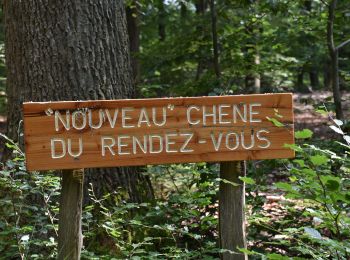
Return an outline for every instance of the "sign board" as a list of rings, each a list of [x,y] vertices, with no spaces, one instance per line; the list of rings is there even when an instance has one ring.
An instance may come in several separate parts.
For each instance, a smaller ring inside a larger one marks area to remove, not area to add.
[[[223,96],[213,97],[167,98],[152,99],[49,102],[24,103],[24,118],[27,170],[68,169],[174,163],[249,160],[294,157],[294,152],[283,145],[294,143],[293,107],[292,94],[261,94],[257,95]]]

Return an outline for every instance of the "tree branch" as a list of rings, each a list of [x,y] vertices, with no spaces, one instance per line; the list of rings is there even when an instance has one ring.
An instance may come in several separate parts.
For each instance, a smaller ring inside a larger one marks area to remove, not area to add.
[[[350,39],[349,39],[345,41],[340,44],[336,47],[336,50],[338,50],[344,47],[348,44],[350,43]]]
[[[335,13],[335,9],[337,4],[337,0],[332,0],[328,7],[328,12],[327,31],[327,43],[331,56],[336,50],[333,37],[333,32]]]
[[[323,3],[325,6],[329,6],[329,5],[326,1],[322,0],[320,0],[322,4]]]

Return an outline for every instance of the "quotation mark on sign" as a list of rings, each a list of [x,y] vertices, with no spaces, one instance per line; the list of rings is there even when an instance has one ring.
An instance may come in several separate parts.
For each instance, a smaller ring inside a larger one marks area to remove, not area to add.
[[[172,104],[168,104],[168,109],[172,111],[174,110],[175,106]]]
[[[49,116],[53,115],[54,111],[50,108],[49,108],[45,110],[46,115]]]

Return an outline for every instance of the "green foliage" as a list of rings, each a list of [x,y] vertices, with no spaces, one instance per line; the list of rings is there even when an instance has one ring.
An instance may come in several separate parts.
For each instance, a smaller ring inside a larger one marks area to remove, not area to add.
[[[350,207],[349,193],[350,187],[350,171],[349,146],[334,141],[330,143],[323,142],[321,147],[305,143],[294,147],[297,153],[297,158],[285,164],[289,173],[289,180],[275,183],[275,187],[285,193],[286,200],[282,199],[280,205],[283,215],[279,216],[273,221],[269,218],[265,218],[263,212],[254,216],[250,216],[251,225],[259,230],[264,230],[272,235],[266,243],[273,250],[279,250],[288,251],[283,254],[305,258],[322,259],[348,259],[350,252],[350,216],[348,215]],[[310,131],[303,130],[301,134],[297,134],[302,138],[310,136]],[[335,145],[333,150],[329,150],[330,144]],[[275,241],[275,238],[283,238],[283,241]],[[257,251],[262,250],[258,246]]]
[[[290,160],[274,160],[248,163],[248,176],[240,179],[247,184],[247,216],[249,223],[248,233],[249,249],[243,251],[249,254],[252,259],[327,259],[335,256],[339,259],[346,259],[350,252],[350,218],[348,214],[350,206],[350,163],[349,156],[350,146],[332,140],[331,144],[323,141],[320,146],[304,143],[293,146],[297,153],[297,158]],[[174,258],[197,259],[218,259],[220,252],[217,233],[218,187],[219,181],[228,182],[218,178],[218,164],[199,163],[162,166],[149,166],[146,173],[151,176],[157,199],[146,203],[132,203],[124,201],[119,190],[112,194],[107,194],[100,200],[94,194],[94,187],[90,186],[89,193],[93,203],[85,207],[83,213],[83,222],[84,246],[82,259],[169,259]],[[16,257],[35,259],[54,259],[57,252],[57,226],[58,200],[60,181],[57,175],[50,173],[26,173],[23,155],[15,144],[8,140],[8,146],[14,148],[15,158],[5,164],[0,174],[0,218],[0,252],[5,258]],[[285,178],[285,181],[276,181],[274,195],[286,194],[272,204],[277,212],[271,212],[269,198],[263,195],[272,191],[266,173],[270,169],[279,169],[273,178]],[[302,130],[302,138],[311,136],[311,131]],[[239,184],[229,183],[235,186]]]
[[[216,259],[219,251],[217,241],[217,218],[215,217],[217,200],[216,195],[218,186],[213,176],[217,174],[217,165],[209,166],[205,164],[187,164],[189,165],[152,166],[148,168],[148,172],[152,173],[155,186],[162,185],[165,190],[166,198],[158,198],[155,202],[136,204],[118,200],[117,194],[107,196],[99,201],[94,195],[92,186],[90,190],[90,195],[95,204],[88,206],[85,210],[84,225],[89,231],[85,233],[85,250],[82,255],[86,258],[110,259],[111,255],[119,259],[167,259],[174,258],[197,259]],[[111,207],[105,205],[112,197],[116,205]]]
[[[40,174],[36,172],[28,173],[25,168],[23,156],[15,149],[17,155],[13,160],[7,161],[0,172],[0,251],[1,259],[55,259],[57,242],[57,218],[58,208],[57,199],[59,195],[60,183],[59,177],[50,173]],[[7,146],[14,147],[13,143]]]

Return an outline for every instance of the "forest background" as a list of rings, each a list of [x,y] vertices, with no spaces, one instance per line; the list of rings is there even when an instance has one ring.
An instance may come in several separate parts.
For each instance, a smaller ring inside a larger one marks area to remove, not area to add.
[[[269,160],[248,162],[246,176],[240,179],[246,184],[247,250],[242,250],[254,259],[350,259],[350,183],[349,136],[350,66],[350,1],[294,0],[219,1],[209,0],[183,1],[144,0],[138,1],[129,0],[125,3],[134,82],[137,86],[136,97],[198,96],[255,93],[295,92],[296,134],[297,144],[290,147],[298,152],[295,160]],[[100,187],[87,183],[83,215],[84,248],[82,254],[82,259],[218,259],[223,252],[218,243],[218,190],[220,181],[218,163],[185,164],[149,166],[141,169],[143,183],[147,188],[128,189],[122,186]],[[5,139],[6,147],[13,150],[13,157],[4,163],[0,175],[0,259],[54,259],[57,255],[58,206],[60,191],[60,175],[56,173],[29,173],[25,171],[24,155],[19,145],[23,130],[18,124],[15,132],[18,138]],[[4,22],[1,26],[0,103],[2,134],[8,124],[5,109],[13,107],[7,98],[4,41]]]

